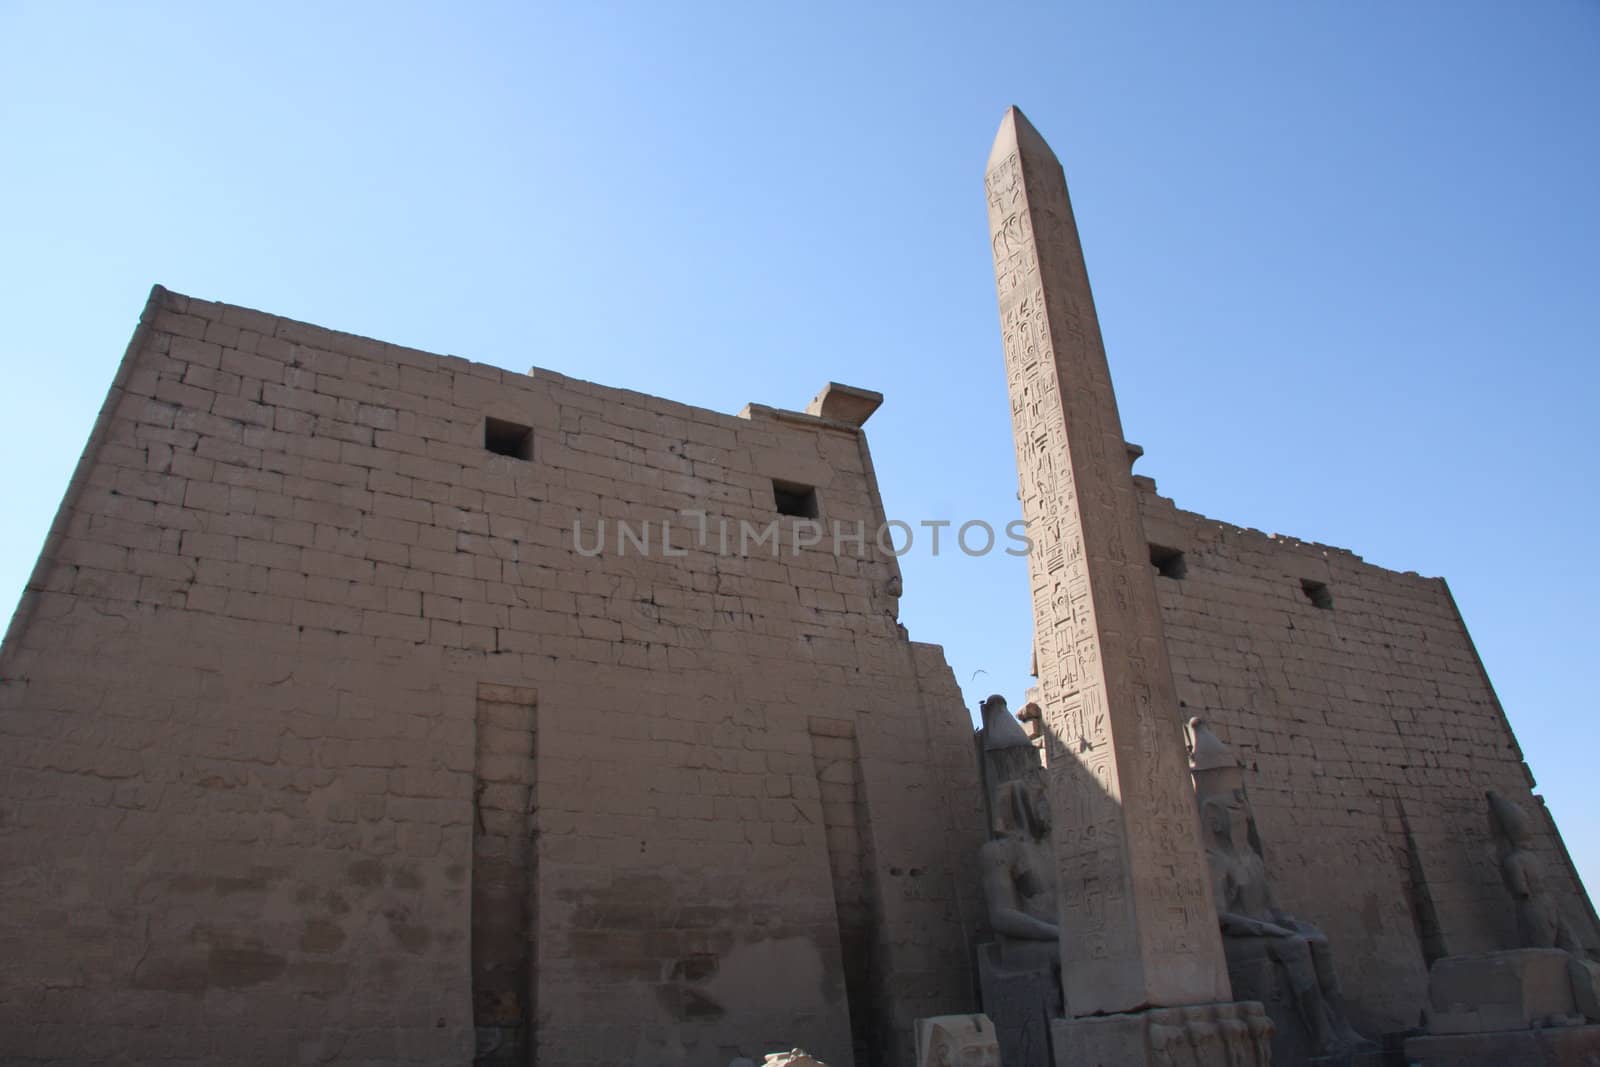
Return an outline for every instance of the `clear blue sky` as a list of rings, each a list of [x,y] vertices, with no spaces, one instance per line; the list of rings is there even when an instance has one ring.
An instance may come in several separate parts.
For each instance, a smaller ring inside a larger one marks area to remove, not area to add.
[[[869,430],[888,510],[904,518],[1013,518],[1016,484],[985,222],[981,172],[1003,108],[1017,102],[1058,150],[1071,183],[1128,435],[1148,449],[1140,467],[1183,506],[1238,523],[1345,546],[1382,565],[1448,577],[1523,746],[1588,882],[1600,891],[1600,825],[1593,808],[1600,721],[1592,687],[1600,581],[1594,465],[1600,263],[1600,6],[1590,0],[1532,2],[939,5],[697,4],[70,4],[0,1],[0,359],[0,439],[8,501],[0,536],[0,599],[14,604],[151,283],[519,370],[535,365],[733,413],[748,401],[800,407],[830,378],[881,390],[888,398]],[[902,617],[916,638],[943,643],[969,698],[1025,688],[1031,620],[1021,563],[908,555]]]

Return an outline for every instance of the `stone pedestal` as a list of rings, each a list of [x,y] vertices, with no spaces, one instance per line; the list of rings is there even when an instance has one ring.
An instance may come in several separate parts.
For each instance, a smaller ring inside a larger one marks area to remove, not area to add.
[[[985,1013],[992,1021],[998,1037],[1001,1063],[1007,1067],[1052,1067],[1054,1062],[1050,1042],[1051,1020],[1061,1014],[1059,987],[1052,967],[1047,965],[1021,969],[1006,965],[998,944],[992,942],[978,946],[978,967],[981,998]]]
[[[1596,966],[1558,948],[1535,948],[1442,958],[1430,968],[1427,1034],[1405,1042],[1406,1061],[1424,1067],[1600,1067],[1600,1024],[1600,1006],[1596,1006]]]
[[[1156,1008],[1138,1012],[1056,1020],[1051,1027],[1056,1067],[1270,1067],[1272,1024],[1261,1004],[1250,1002],[1229,1002],[1174,1008]]]
[[[1306,1064],[1322,1067],[1361,1067],[1370,1062],[1375,1067],[1383,1061],[1381,1051],[1371,1042],[1337,1053],[1317,1053],[1315,1037],[1307,1028],[1286,971],[1271,956],[1270,949],[1286,947],[1286,943],[1273,944],[1262,938],[1223,938],[1229,977],[1234,996],[1242,1001],[1260,1003],[1273,1023],[1274,1033],[1271,1043],[1273,1062],[1283,1067]],[[1313,966],[1308,957],[1306,967]]]
[[[1586,1021],[1575,987],[1586,988],[1586,983],[1574,981],[1574,968],[1584,966],[1564,950],[1550,948],[1513,950],[1439,959],[1430,969],[1428,1027],[1431,1036],[1578,1025]]]
[[[1269,956],[1263,939],[1225,939],[1224,944],[1230,982],[1235,996],[1260,1003],[1275,1025],[1272,1043],[1273,1059],[1281,1065],[1305,1063],[1313,1054],[1313,1042],[1299,1018],[1299,1009],[1281,969]]]
[[[1405,1062],[1416,1067],[1600,1067],[1600,1026],[1587,1025],[1550,1029],[1507,1031],[1415,1037],[1405,1041]]]

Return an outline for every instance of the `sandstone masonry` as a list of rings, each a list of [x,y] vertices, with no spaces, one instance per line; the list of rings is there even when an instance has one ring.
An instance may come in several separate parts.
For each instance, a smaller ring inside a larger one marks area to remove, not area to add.
[[[775,493],[803,494],[821,518],[876,525],[883,513],[862,431],[852,423],[757,407],[731,417],[539,371],[520,375],[157,290],[152,295],[7,637],[0,666],[0,857],[8,921],[0,938],[0,1057],[12,1060],[273,1063],[511,1062],[532,1052],[548,1064],[709,1063],[801,1044],[836,1066],[870,1043],[908,1060],[912,1020],[968,1006],[973,986],[965,946],[979,906],[971,858],[984,836],[967,715],[939,649],[910,642],[896,622],[899,571],[892,556],[826,549],[725,555],[678,529],[677,555],[577,551],[573,525],[603,518],[681,524],[686,509],[795,532]]]
[[[1600,946],[1593,909],[1547,812],[1444,579],[1377,568],[1346,550],[1232,526],[1176,507],[1140,476],[1142,521],[1151,554],[1182,715],[1200,715],[1217,727],[1244,762],[1273,882],[1284,909],[1320,924],[1335,947],[1356,1028],[1375,1034],[1414,1027],[1427,1000],[1427,966],[1440,957],[1515,947],[1509,898],[1497,870],[1493,834],[1485,815],[1484,791],[1494,789],[1535,813],[1544,867],[1565,913],[1592,952]]]
[[[834,388],[803,414],[753,405],[732,417],[536,370],[524,376],[155,289],[0,651],[0,1058],[8,1062],[396,1063],[718,1064],[800,1044],[831,1065],[912,1062],[912,1021],[976,1008],[970,947],[984,940],[975,857],[986,835],[969,721],[939,648],[909,641],[898,623],[899,568],[870,536],[884,515],[861,425],[874,394]],[[1416,1026],[1433,960],[1516,945],[1483,798],[1491,789],[1534,814],[1536,852],[1565,918],[1594,953],[1600,930],[1444,581],[1378,569],[1347,551],[1248,530],[1181,510],[1134,476],[1140,539],[1122,558],[1148,557],[1175,696],[1174,723],[1200,714],[1242,759],[1273,885],[1285,909],[1323,928],[1336,947],[1352,1022],[1374,1036]],[[720,522],[775,528],[781,550],[721,551]],[[811,520],[870,531],[859,551],[795,543]],[[672,528],[671,551],[617,544],[616,522]],[[1041,745],[1065,708],[1027,719]]]

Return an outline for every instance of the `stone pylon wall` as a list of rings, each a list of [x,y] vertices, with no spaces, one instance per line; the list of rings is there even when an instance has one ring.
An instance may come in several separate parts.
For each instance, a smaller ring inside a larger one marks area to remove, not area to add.
[[[851,1063],[851,1005],[875,1004],[877,1032],[908,1036],[911,1018],[973,1008],[965,943],[980,906],[971,861],[983,835],[967,713],[939,650],[910,643],[897,625],[893,558],[818,545],[790,552],[798,519],[776,515],[773,481],[813,487],[820,519],[873,524],[882,507],[858,429],[763,408],[735,418],[539,372],[524,376],[156,290],[130,347],[0,658],[0,856],[7,921],[0,935],[0,1059],[80,1063],[113,1057],[194,1062],[464,1062],[474,1055],[475,1023],[510,1041],[524,1018],[542,1063],[707,1063],[801,1043],[834,1064]],[[574,522],[591,548],[599,519],[674,524],[674,555],[610,543],[596,556],[576,550]],[[778,524],[783,550],[721,553],[716,518]],[[817,738],[849,738],[855,769],[846,813],[830,797],[836,775],[816,757]],[[698,544],[682,511],[710,513],[712,538]],[[842,974],[841,894],[847,944],[869,973]],[[505,952],[495,937],[526,929],[528,952]]]
[[[1321,927],[1330,936],[1355,1025],[1371,1035],[1414,1026],[1426,1000],[1428,964],[1436,957],[1515,947],[1513,910],[1499,873],[1484,795],[1491,788],[1516,801],[1535,818],[1547,878],[1582,939],[1596,945],[1593,912],[1541,802],[1530,793],[1531,776],[1444,581],[1372,566],[1346,550],[1265,535],[1178,509],[1140,477],[1143,530],[1166,574],[1156,580],[1182,715],[1204,716],[1240,757],[1263,840],[1271,883],[1283,909]]]

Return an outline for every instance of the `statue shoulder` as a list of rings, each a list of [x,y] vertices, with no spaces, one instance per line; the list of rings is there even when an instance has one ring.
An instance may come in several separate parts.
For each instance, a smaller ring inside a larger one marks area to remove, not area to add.
[[[979,849],[979,860],[985,866],[1010,865],[1013,860],[1015,850],[1013,841],[1004,837],[987,840]]]

